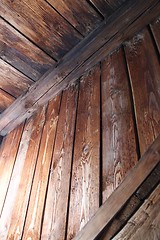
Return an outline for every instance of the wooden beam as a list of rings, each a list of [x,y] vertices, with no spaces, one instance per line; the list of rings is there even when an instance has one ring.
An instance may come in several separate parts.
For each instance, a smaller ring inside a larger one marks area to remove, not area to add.
[[[137,1],[130,0],[113,14],[108,20],[103,22],[101,26],[83,40],[74,48],[52,69],[48,72],[26,92],[26,94],[18,98],[0,117],[0,134],[5,135],[28,117],[32,115],[39,107],[39,106],[44,104],[58,94],[62,90],[82,75],[86,71],[89,69],[113,50],[125,40],[140,30],[160,14],[160,4],[159,0],[150,0],[146,1],[142,0],[135,0]]]
[[[158,137],[142,157],[136,166],[132,169],[119,187],[112,194],[101,207],[94,216],[88,223],[77,235],[74,239],[75,240],[92,240],[96,238],[101,232],[108,223],[115,217],[116,213],[120,211],[121,209],[134,193],[138,188],[150,174],[156,166],[160,161],[160,134]]]

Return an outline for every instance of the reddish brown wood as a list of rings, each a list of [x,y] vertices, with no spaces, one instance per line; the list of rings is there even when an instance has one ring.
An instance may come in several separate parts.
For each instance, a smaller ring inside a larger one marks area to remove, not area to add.
[[[52,239],[61,240],[65,238],[66,222],[68,202],[71,171],[72,155],[74,135],[75,126],[75,122],[77,102],[78,90],[78,86],[73,86],[68,89],[64,92],[63,92],[58,124],[54,150],[53,155],[52,164],[50,172],[49,186],[48,189],[45,209],[41,239]]]
[[[48,109],[46,115],[46,120],[43,131],[42,136],[36,168],[30,198],[24,229],[23,239],[40,239],[40,235],[42,219],[45,200],[46,194],[47,185],[49,172],[50,172],[51,160],[55,137],[59,112],[60,102],[60,96],[59,96],[53,100],[49,103]]]
[[[0,114],[2,112],[14,102],[15,98],[1,89],[0,90]]]
[[[160,67],[156,52],[149,32],[146,29],[125,44],[125,48],[128,67],[132,87],[136,117],[141,154],[143,154],[158,135],[160,132]]]
[[[99,184],[100,154],[99,150],[100,144],[100,82],[100,68],[98,64],[88,75],[83,77],[80,82],[80,89],[78,106],[77,119],[75,141],[74,150],[73,167],[71,188],[69,209],[68,230],[67,238],[68,240],[72,239],[77,233],[89,220],[95,213],[99,207]]]
[[[102,150],[103,168],[102,172],[103,192],[103,203],[118,186],[122,181],[128,172],[137,162],[136,144],[133,119],[131,105],[130,96],[129,83],[125,61],[123,52],[122,48],[121,48],[112,54],[107,57],[105,61],[102,62],[102,138]]]
[[[150,24],[150,27],[152,31],[156,44],[158,48],[159,54],[160,52],[160,18],[157,19],[153,22]]]
[[[3,143],[1,147],[0,162],[0,216],[2,211],[8,187],[15,161],[22,133],[23,129],[23,124],[9,134],[4,138]]]
[[[46,1],[40,0],[34,1],[30,0],[14,1],[6,0],[2,0],[1,3],[0,14],[4,19],[8,21],[16,28],[20,31],[37,45],[51,56],[58,59],[64,55],[68,51],[79,42],[80,39],[82,39],[81,35],[62,17],[52,8],[48,5]]]

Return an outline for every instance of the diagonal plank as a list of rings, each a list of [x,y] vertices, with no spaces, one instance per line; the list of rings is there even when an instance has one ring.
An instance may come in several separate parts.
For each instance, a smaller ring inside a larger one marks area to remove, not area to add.
[[[80,231],[74,239],[75,240],[92,240],[96,238],[104,228],[114,217],[119,210],[120,210],[133,194],[136,190],[149,175],[160,161],[160,134],[157,138],[142,157],[136,166],[131,170],[122,183],[112,194],[106,201],[84,228]]]
[[[136,0],[137,1],[130,0],[109,18],[108,21],[104,21],[102,25],[86,38],[66,55],[57,65],[54,69],[52,69],[46,74],[26,92],[26,94],[18,98],[0,117],[0,131],[1,135],[5,135],[28,117],[32,115],[37,109],[41,105],[45,104],[50,99],[54,97],[70,83],[74,81],[90,68],[103,58],[125,40],[145,26],[160,14],[160,2],[157,0],[140,1]]]

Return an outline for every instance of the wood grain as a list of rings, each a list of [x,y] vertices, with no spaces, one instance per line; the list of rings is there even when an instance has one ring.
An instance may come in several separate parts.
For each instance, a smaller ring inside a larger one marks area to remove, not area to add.
[[[75,122],[77,102],[78,92],[78,86],[73,86],[63,92],[58,124],[54,150],[53,153],[52,165],[50,171],[50,177],[45,208],[41,239],[53,239],[60,240],[65,239],[65,233],[67,222],[66,222],[68,202],[70,182],[71,171],[72,157],[73,144],[74,136]]]
[[[100,23],[103,19],[101,15],[97,13],[94,9],[87,1],[83,0],[80,1],[76,0],[72,1],[72,0],[47,0],[59,13],[83,35],[85,36],[95,29],[95,28],[99,26]]]
[[[128,222],[124,228],[112,239],[117,240],[133,240],[142,239],[149,240],[153,239],[158,240],[160,237],[160,211],[159,213],[160,205],[160,185],[158,185],[158,186],[141,207],[133,216]]]
[[[29,88],[34,82],[17,70],[1,59],[0,60],[0,67],[1,71],[0,72],[0,88],[4,90],[8,93],[15,97],[16,98],[19,96]]]
[[[80,41],[82,39],[81,35],[62,17],[52,8],[45,1],[41,0],[34,1],[30,0],[14,1],[6,0],[2,0],[1,2],[0,15],[12,25],[20,31],[48,54],[54,58],[58,59],[61,57]]]
[[[0,114],[2,112],[7,108],[14,102],[15,98],[1,89],[0,90]]]
[[[146,178],[152,171],[160,161],[160,134],[157,138],[141,158],[139,162],[135,165],[135,167],[131,169],[129,173],[123,181],[119,186],[106,201],[99,209],[91,220],[86,225],[77,235],[74,239],[75,240],[92,240],[96,238],[104,228],[114,217],[116,213],[120,210],[133,194],[136,190]]]
[[[32,114],[39,106],[44,104],[50,99],[57,95],[61,91],[69,84],[74,81],[99,61],[103,59],[108,53],[114,49],[120,44],[128,37],[132,35],[137,31],[144,27],[150,21],[157,16],[160,12],[160,4],[158,0],[140,1],[136,0],[127,2],[126,5],[119,9],[108,21],[103,23],[101,27],[96,30],[91,34],[87,37],[76,47],[60,61],[56,68],[55,68],[40,79],[38,83],[34,84],[25,95],[20,98],[7,110],[1,115],[0,122],[0,129],[1,135],[5,135],[6,133],[10,131],[19,124],[24,121],[24,119]]]
[[[83,77],[80,82],[80,89],[78,106],[77,119],[75,140],[74,151],[73,166],[70,199],[69,212],[67,240],[73,239],[79,230],[86,224],[99,208],[99,179],[100,171],[99,173],[100,165],[100,101],[100,68],[98,64],[88,75]]]
[[[43,131],[40,147],[37,162],[32,188],[30,196],[30,199],[28,207],[24,229],[23,239],[40,239],[41,223],[42,219],[45,200],[48,180],[48,177],[50,170],[52,153],[53,149],[55,136],[56,132],[60,103],[60,96],[59,96],[53,100],[49,103],[48,108],[46,115],[46,120]]]
[[[0,17],[0,57],[7,62],[30,78],[35,81],[39,79],[49,68],[55,64],[55,61],[45,53],[39,48],[17,31]],[[1,8],[2,6],[2,1],[1,3]]]
[[[160,67],[156,52],[152,41],[148,31],[145,28],[141,33],[137,35],[130,41],[125,44],[125,48],[127,61],[131,82],[133,94],[137,125],[138,129],[138,133],[141,153],[142,155],[158,135],[160,132]]]
[[[0,216],[2,211],[2,210],[8,188],[9,183],[12,175],[12,171],[14,166],[15,161],[20,142],[23,129],[23,124],[20,126],[3,139],[3,142],[1,146],[0,165],[0,207]]]
[[[8,215],[9,215],[7,219],[8,229],[6,229],[6,233],[7,239],[21,239],[24,225],[27,208],[29,201],[30,193],[32,185],[33,178],[36,165],[37,156],[39,148],[40,141],[43,127],[45,119],[45,107],[43,107],[43,109],[39,111],[39,112],[34,118],[29,120],[29,122],[33,122],[33,125],[31,129],[31,133],[30,138],[28,142],[28,147],[25,157],[23,168],[21,172],[20,171],[19,167],[17,166],[18,160],[18,155],[16,160],[15,167],[16,171],[18,171],[16,174],[21,177],[20,178],[20,182],[16,193],[14,205],[13,210],[8,213]],[[8,194],[7,196],[10,200],[12,197],[12,205],[13,203],[13,195],[9,195],[12,193],[12,190],[9,192],[8,190]],[[10,184],[10,189],[15,189],[14,188],[14,182],[12,178]],[[5,207],[10,208],[7,204],[7,199],[6,200]],[[22,164],[22,156],[20,160]],[[24,145],[27,144],[27,142],[24,142]],[[22,153],[24,157],[24,150]],[[8,201],[9,205],[11,201]],[[23,137],[22,140],[23,142]],[[5,217],[6,219],[6,214]]]
[[[103,197],[103,203],[118,186],[122,181],[130,169],[136,164],[138,159],[136,151],[136,143],[134,130],[134,126],[132,114],[130,95],[129,84],[123,51],[124,50],[121,48],[112,54],[107,57],[105,61],[102,62],[102,159],[103,171],[102,169]]]
[[[157,18],[155,21],[150,24],[150,27],[152,31],[152,33],[154,37],[156,44],[158,48],[159,54],[160,52],[160,18]]]

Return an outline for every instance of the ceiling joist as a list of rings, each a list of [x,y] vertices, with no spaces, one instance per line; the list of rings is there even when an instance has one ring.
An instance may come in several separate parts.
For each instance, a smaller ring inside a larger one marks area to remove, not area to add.
[[[84,72],[88,70],[99,61],[105,57],[123,42],[140,30],[160,14],[160,4],[159,0],[147,0],[149,1],[138,0],[134,1],[130,0],[114,13],[108,20],[103,22],[99,28],[98,28],[83,40],[67,54],[59,62],[34,84],[29,89],[25,94],[21,96],[9,107],[0,115],[0,134],[4,136],[27,118],[31,116],[38,108],[57,95],[61,91],[80,77]]]

